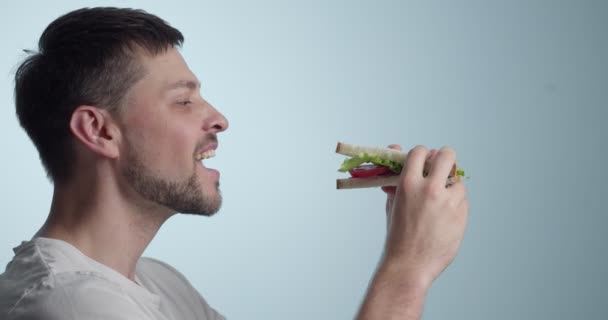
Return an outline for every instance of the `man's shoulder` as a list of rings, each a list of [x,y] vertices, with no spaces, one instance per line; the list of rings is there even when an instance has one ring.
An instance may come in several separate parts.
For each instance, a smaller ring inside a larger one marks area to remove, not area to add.
[[[23,243],[15,249],[15,258],[8,264],[4,273],[0,275],[0,319],[87,319],[92,318],[123,319],[123,313],[131,318],[142,318],[136,306],[135,298],[148,302],[154,307],[155,297],[149,295],[142,289],[140,293],[135,283],[129,287],[126,279],[122,280],[113,272],[93,262],[73,248],[58,241],[47,239],[39,239]]]
[[[153,258],[143,257],[138,261],[137,270],[138,281],[151,292],[160,296],[162,300],[166,302],[166,307],[175,308],[170,312],[173,314],[178,314],[183,318],[223,319],[225,318],[212,308],[185,276],[172,266],[165,262]]]
[[[173,288],[174,290],[180,288],[188,290],[195,290],[185,276],[175,268],[169,264],[160,260],[148,257],[143,257],[139,259],[136,269],[137,278],[143,286],[148,288],[153,291],[157,291],[161,287],[167,286]]]
[[[49,319],[127,319],[139,315],[132,313],[137,311],[127,294],[116,284],[93,272],[66,272],[57,274],[51,274],[40,279],[21,292],[17,292],[19,296],[12,306],[6,306],[7,310],[0,310],[1,319],[36,319],[40,318]]]
[[[167,272],[176,274],[180,274],[174,267],[167,263],[158,259],[149,257],[142,257],[138,260],[137,267],[139,269],[150,270],[158,272]]]
[[[180,279],[184,281],[188,281],[187,280],[184,275],[171,265],[165,262],[155,258],[147,257],[141,257],[138,261],[136,269],[139,274],[144,274],[149,275],[175,277]]]

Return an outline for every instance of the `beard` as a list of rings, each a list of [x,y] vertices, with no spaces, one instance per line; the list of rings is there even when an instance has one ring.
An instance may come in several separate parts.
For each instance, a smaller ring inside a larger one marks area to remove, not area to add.
[[[129,145],[126,156],[127,164],[123,169],[123,175],[132,188],[141,196],[145,199],[173,210],[180,213],[211,216],[219,210],[222,200],[219,190],[219,182],[216,183],[213,195],[207,194],[197,179],[196,168],[190,177],[181,181],[170,180],[153,174],[153,171],[146,167],[133,148]]]

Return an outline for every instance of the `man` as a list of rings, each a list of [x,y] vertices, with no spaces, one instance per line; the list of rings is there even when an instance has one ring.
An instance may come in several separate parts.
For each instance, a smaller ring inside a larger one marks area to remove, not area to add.
[[[198,80],[188,67],[177,49],[184,42],[181,33],[156,16],[137,10],[109,8],[75,10],[53,21],[41,35],[38,52],[27,58],[17,71],[15,93],[17,113],[20,122],[38,149],[42,163],[54,185],[54,195],[48,219],[34,238],[15,248],[15,255],[0,278],[0,319],[223,319],[177,271],[163,262],[140,256],[163,223],[177,212],[212,216],[221,205],[218,172],[205,167],[204,160],[212,156],[218,143],[217,135],[228,128],[228,121],[200,96]],[[445,180],[455,160],[455,153],[447,147],[436,152],[417,147],[411,150],[398,188],[384,188],[387,195],[388,234],[384,254],[358,315],[359,319],[416,319],[420,316],[426,294],[432,282],[454,258],[463,236],[468,209],[464,186],[460,182],[446,189]],[[423,165],[430,158],[432,163],[430,174],[423,178]]]

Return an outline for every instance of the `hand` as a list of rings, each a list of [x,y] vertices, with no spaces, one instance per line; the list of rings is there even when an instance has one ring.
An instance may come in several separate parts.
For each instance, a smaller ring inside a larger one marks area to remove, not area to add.
[[[381,188],[387,195],[386,208],[385,208],[387,216],[387,231],[389,226],[389,223],[391,220],[392,205],[395,195],[397,188],[392,186],[387,186]],[[432,149],[429,154],[425,163],[425,167],[433,160],[438,150]],[[402,151],[401,145],[392,144],[387,147],[389,148]]]
[[[384,255],[381,267],[387,268],[403,277],[401,280],[411,283],[415,282],[426,289],[454,259],[464,235],[468,213],[468,204],[465,185],[461,182],[446,188],[446,180],[455,161],[455,153],[452,149],[444,147],[437,152],[419,146],[410,151],[397,187],[386,187],[382,188],[387,194],[386,208],[387,212],[387,227],[388,231]],[[429,172],[427,177],[422,176],[426,167]],[[400,150],[400,146],[392,145],[388,147]]]

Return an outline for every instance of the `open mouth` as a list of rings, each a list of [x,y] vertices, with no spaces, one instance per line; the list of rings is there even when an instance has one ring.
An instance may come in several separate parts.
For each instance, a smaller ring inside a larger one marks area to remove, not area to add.
[[[204,152],[203,152],[196,155],[195,158],[198,161],[202,161],[216,156],[215,150],[209,150]]]
[[[210,175],[214,177],[213,179],[219,179],[219,171],[215,170],[216,169],[206,167],[204,163],[204,161],[209,159],[215,157],[216,154],[215,149],[209,149],[209,150],[202,152],[199,153],[195,155],[195,161],[204,175],[208,178],[205,179],[208,179]]]
[[[203,161],[211,158],[215,157],[215,150],[212,149],[198,154],[194,157],[197,160],[195,161],[199,161],[202,166],[203,162]]]

